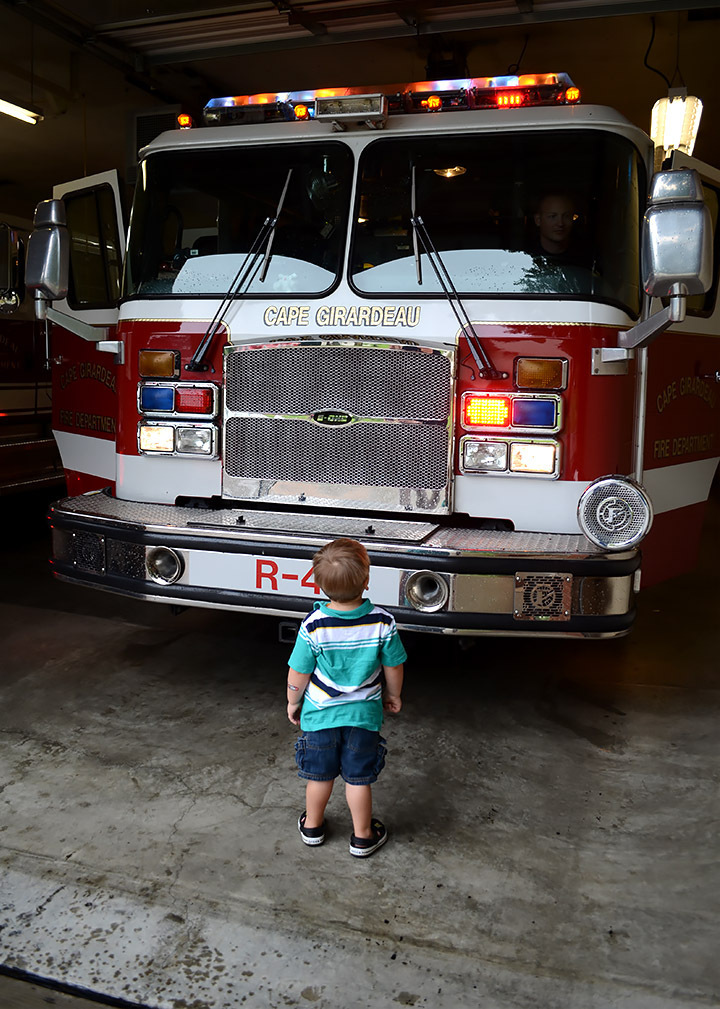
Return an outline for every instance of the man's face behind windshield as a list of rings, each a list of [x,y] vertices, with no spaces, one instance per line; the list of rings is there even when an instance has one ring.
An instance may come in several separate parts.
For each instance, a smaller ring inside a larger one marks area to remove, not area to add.
[[[571,242],[573,225],[577,217],[573,203],[570,198],[559,195],[550,195],[543,198],[534,217],[535,223],[539,230],[540,243],[546,251],[554,253],[566,252]]]

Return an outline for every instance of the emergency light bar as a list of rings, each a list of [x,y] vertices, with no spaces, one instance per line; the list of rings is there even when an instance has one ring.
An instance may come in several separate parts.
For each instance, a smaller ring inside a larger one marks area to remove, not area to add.
[[[315,119],[332,121],[341,130],[348,121],[380,127],[388,114],[437,113],[478,109],[506,109],[579,104],[580,92],[566,73],[551,73],[419,82],[369,87],[329,88],[283,93],[268,93],[211,99],[202,111],[205,125],[225,125]]]

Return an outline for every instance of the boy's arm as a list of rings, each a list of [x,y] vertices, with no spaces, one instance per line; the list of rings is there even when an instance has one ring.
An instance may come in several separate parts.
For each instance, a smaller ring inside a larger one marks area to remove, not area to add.
[[[383,666],[385,678],[385,689],[383,693],[383,706],[384,710],[392,713],[397,713],[401,710],[402,704],[401,696],[404,674],[404,664],[394,666]]]
[[[291,723],[295,725],[300,725],[300,711],[302,706],[303,696],[309,680],[309,676],[301,673],[289,666],[288,672],[287,687],[287,716]]]

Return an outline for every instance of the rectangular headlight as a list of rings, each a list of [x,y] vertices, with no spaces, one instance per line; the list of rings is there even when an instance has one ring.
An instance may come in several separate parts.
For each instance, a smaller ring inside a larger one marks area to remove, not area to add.
[[[170,425],[161,425],[141,424],[139,427],[139,447],[141,452],[150,452],[173,453],[175,442],[175,429]]]
[[[527,473],[552,474],[556,472],[557,450],[557,445],[552,443],[535,443],[513,442],[510,449],[510,468],[511,472]]]
[[[463,443],[463,451],[462,464],[465,471],[502,471],[507,470],[508,444],[503,442],[476,441],[466,438]]]
[[[213,427],[177,427],[176,452],[184,454],[196,454],[213,455],[213,436],[214,432]]]

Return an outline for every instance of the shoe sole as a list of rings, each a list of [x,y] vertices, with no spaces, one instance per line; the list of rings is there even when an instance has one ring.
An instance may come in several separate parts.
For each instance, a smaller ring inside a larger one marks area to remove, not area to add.
[[[351,855],[358,858],[367,857],[371,855],[383,845],[388,839],[387,831],[375,844],[369,847],[360,847],[354,846],[351,842],[349,849]]]

